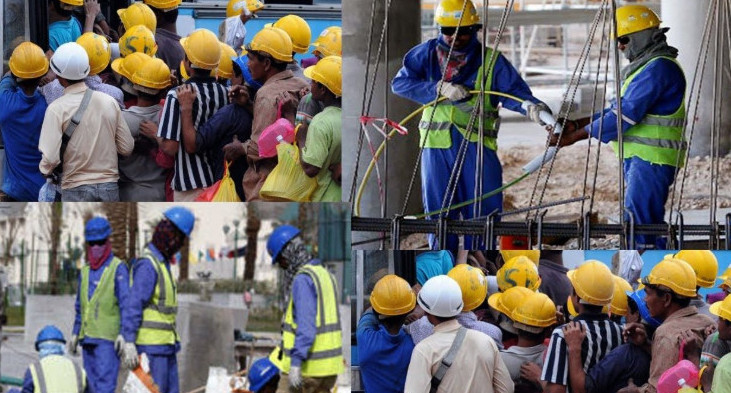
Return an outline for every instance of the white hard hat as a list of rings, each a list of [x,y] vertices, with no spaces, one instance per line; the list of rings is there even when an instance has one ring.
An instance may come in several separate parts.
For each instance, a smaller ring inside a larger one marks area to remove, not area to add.
[[[431,278],[425,283],[419,292],[417,299],[418,303],[426,313],[439,317],[446,318],[457,316],[462,311],[463,307],[462,293],[458,283],[451,278],[445,275],[440,275]]]
[[[69,42],[58,47],[51,58],[50,65],[51,70],[57,75],[65,79],[74,81],[83,79],[89,74],[90,70],[89,58],[85,49],[80,45],[74,42]]]

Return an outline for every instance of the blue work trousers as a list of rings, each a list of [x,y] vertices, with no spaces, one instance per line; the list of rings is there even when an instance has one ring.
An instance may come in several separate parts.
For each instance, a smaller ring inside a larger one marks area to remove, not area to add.
[[[106,341],[99,343],[82,343],[82,352],[84,369],[87,375],[87,381],[90,386],[90,391],[96,393],[113,393],[115,392],[120,363],[118,356],[114,349],[114,343],[110,341]]]
[[[153,379],[160,389],[160,393],[179,393],[179,387],[178,372],[177,359],[175,354],[165,355],[159,355],[147,353],[150,364],[150,372]]]

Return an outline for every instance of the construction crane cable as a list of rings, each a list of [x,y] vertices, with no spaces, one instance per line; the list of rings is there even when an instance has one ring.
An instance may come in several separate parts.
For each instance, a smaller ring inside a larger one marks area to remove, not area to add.
[[[620,62],[619,57],[619,49],[616,41],[613,43],[614,85],[616,98],[617,148],[619,189],[618,208],[619,223],[621,227],[625,228],[625,191],[624,164],[623,159],[624,155],[623,134],[623,119],[621,93]],[[612,15],[614,36],[617,37],[618,25],[616,14],[617,7],[616,0],[611,0],[611,11]],[[620,236],[620,249],[626,249],[628,239],[624,236]]]

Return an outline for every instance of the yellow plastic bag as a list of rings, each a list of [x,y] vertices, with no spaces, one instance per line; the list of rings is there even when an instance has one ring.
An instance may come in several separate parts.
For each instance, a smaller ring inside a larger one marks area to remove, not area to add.
[[[316,179],[308,177],[300,164],[299,155],[299,150],[296,145],[282,143],[277,146],[277,153],[278,161],[277,165],[267,177],[260,191],[260,197],[265,200],[276,201],[290,201],[309,202],[314,191],[317,187],[317,183]]]
[[[229,163],[225,161],[224,164],[224,173],[222,179],[218,181],[211,186],[205,189],[196,199],[196,201],[211,202],[241,202],[235,188],[235,183],[231,177],[228,169]]]

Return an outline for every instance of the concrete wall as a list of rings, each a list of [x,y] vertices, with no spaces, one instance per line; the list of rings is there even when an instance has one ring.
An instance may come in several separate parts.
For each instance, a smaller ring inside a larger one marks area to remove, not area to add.
[[[70,295],[62,296],[40,295],[29,295],[26,302],[25,321],[25,342],[34,342],[39,331],[46,325],[54,325],[62,331],[67,339],[71,336],[75,314],[74,307],[75,296]]]

